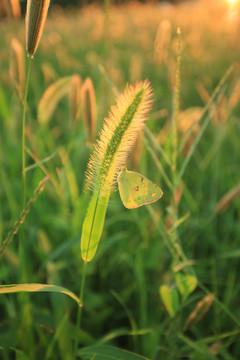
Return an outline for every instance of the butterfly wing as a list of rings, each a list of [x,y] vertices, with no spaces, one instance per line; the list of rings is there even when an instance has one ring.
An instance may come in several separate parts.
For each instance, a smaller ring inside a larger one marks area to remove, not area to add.
[[[129,209],[136,208],[146,204],[152,203],[158,200],[163,194],[163,193],[160,187],[148,179],[144,176],[136,172],[130,171],[129,172],[125,167],[120,173],[118,180],[119,191],[121,199],[125,207]]]

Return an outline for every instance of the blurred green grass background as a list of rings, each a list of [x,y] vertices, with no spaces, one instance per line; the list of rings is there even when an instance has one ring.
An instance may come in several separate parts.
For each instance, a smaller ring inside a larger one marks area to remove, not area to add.
[[[219,4],[185,3],[176,7],[134,3],[106,9],[93,5],[74,11],[67,11],[57,7],[51,9],[38,50],[33,60],[27,114],[27,146],[38,160],[58,153],[43,165],[54,178],[57,186],[50,182],[33,205],[25,221],[28,283],[50,283],[63,286],[78,294],[80,288],[82,265],[79,243],[82,223],[87,208],[82,196],[85,171],[91,149],[86,142],[86,134],[81,114],[79,122],[72,122],[67,95],[59,101],[47,125],[42,127],[38,120],[38,105],[47,87],[59,79],[77,74],[84,80],[88,77],[92,79],[96,95],[98,131],[102,128],[103,120],[114,103],[117,89],[122,92],[128,83],[149,78],[154,90],[154,105],[147,125],[154,135],[156,143],[172,158],[171,135],[177,55],[177,27],[181,27],[181,72],[179,142],[184,141],[187,129],[197,120],[218,83],[229,67],[233,64],[233,71],[226,83],[226,89],[210,120],[209,124],[189,163],[180,186],[179,218],[189,215],[176,230],[186,257],[192,262],[199,284],[195,291],[182,301],[174,317],[170,317],[159,295],[159,287],[164,284],[175,285],[172,257],[161,234],[171,230],[171,193],[149,149],[153,150],[169,177],[169,169],[161,154],[154,150],[154,144],[148,139],[147,145],[143,140],[140,160],[135,152],[136,161],[129,160],[128,168],[140,172],[161,186],[165,196],[150,207],[128,210],[123,207],[117,191],[113,193],[108,209],[103,234],[96,257],[88,266],[80,343],[81,347],[104,343],[129,350],[150,359],[236,359],[240,357],[239,334],[239,276],[240,204],[237,198],[223,212],[215,213],[220,198],[240,183],[239,111],[240,107],[239,56],[240,52],[238,7],[232,9],[219,0]],[[25,48],[25,34],[24,21],[5,19],[0,24],[0,235],[3,242],[21,211],[21,126],[22,102],[9,75],[9,56],[11,40],[16,37]],[[61,295],[35,294],[30,296],[33,320],[32,329],[35,358],[72,359],[71,343],[74,338],[77,311],[75,303]],[[22,330],[18,297],[14,294],[0,296],[0,353],[3,359],[31,359],[29,342]],[[1,257],[0,278],[2,284],[18,283],[19,277],[18,234]],[[185,330],[184,326],[189,315],[207,293],[206,289],[216,297],[209,310],[195,326]],[[27,171],[27,198],[30,198],[44,174],[40,166]],[[177,159],[179,169],[191,144],[201,127],[201,123],[195,127],[187,145]],[[27,166],[35,163],[28,155]],[[83,360],[92,356],[81,354]]]

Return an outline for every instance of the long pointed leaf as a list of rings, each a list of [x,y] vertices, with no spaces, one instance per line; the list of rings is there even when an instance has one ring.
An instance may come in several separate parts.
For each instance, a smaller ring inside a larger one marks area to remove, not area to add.
[[[84,220],[82,231],[81,242],[81,251],[82,257],[84,261],[91,261],[95,254],[99,243],[103,228],[108,201],[105,197],[104,199],[99,199],[97,195],[94,195],[91,200],[89,204],[86,216]]]
[[[30,284],[18,284],[0,285],[0,294],[16,293],[21,292],[46,292],[61,293],[67,295],[77,302],[79,306],[82,306],[80,299],[72,292],[65,288],[60,286],[44,284],[34,283]]]

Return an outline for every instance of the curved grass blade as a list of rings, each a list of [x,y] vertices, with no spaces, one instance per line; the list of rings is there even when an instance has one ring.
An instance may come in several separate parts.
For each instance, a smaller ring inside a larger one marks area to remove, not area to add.
[[[67,289],[63,287],[54,285],[42,284],[37,283],[33,283],[31,284],[18,284],[0,285],[0,294],[5,294],[23,292],[44,292],[61,293],[66,295],[70,297],[77,302],[79,306],[83,306],[80,300],[74,293]]]
[[[68,76],[70,77],[65,77],[58,80],[49,86],[45,92],[44,93],[39,103],[38,110],[38,120],[40,124],[46,124],[49,122],[52,115],[57,105],[62,98],[69,93],[70,90],[72,77]]]
[[[58,156],[58,150],[56,151],[43,159],[38,161],[33,164],[26,167],[25,166],[24,172],[26,172],[38,167],[43,164],[44,164],[49,161],[53,159],[57,154]]]

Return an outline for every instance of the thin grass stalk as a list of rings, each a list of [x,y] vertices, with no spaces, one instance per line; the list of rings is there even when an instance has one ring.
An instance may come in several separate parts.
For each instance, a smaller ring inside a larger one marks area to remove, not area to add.
[[[216,104],[214,107],[212,106],[210,111],[209,113],[206,117],[201,127],[199,132],[198,132],[192,145],[180,169],[178,176],[176,180],[176,185],[177,187],[184,174],[186,169],[195,150],[199,142],[209,123],[210,122],[212,113],[215,111],[216,107]],[[221,89],[223,90],[218,93],[218,98],[217,96],[216,102],[219,102],[223,96],[226,90],[226,86]],[[206,115],[207,111],[208,110],[206,110],[203,115]]]
[[[35,349],[33,343],[33,335],[31,329],[32,318],[31,309],[31,305],[26,296],[21,296],[22,294],[19,295],[19,300],[21,304],[21,316],[22,314],[21,322],[21,326],[23,330],[24,337],[22,339],[23,343],[27,341],[30,350],[29,355],[34,358]],[[26,205],[26,174],[25,169],[26,165],[25,150],[25,130],[26,118],[27,100],[29,85],[31,69],[31,63],[32,61],[30,57],[28,60],[28,66],[26,84],[25,89],[23,109],[22,126],[22,210],[23,212]],[[27,282],[27,278],[26,263],[27,265],[25,250],[25,233],[24,224],[22,225],[19,246],[20,273],[20,282]]]
[[[180,104],[180,97],[181,75],[181,31],[179,27],[177,30],[178,40],[177,61],[176,80],[176,84],[174,102],[173,127],[172,146],[173,150],[172,163],[172,205],[173,203],[172,210],[172,228],[169,234],[168,238],[172,245],[174,249],[175,255],[173,259],[174,260],[173,269],[176,264],[182,261],[187,264],[187,259],[181,245],[178,234],[175,224],[177,223],[178,217],[178,211],[177,206],[175,200],[175,192],[177,188],[176,182],[177,176],[177,171],[178,147],[178,123]]]
[[[31,69],[31,65],[32,61],[30,57],[28,60],[28,67],[26,83],[24,98],[23,112],[22,121],[22,210],[24,209],[26,201],[26,174],[25,169],[26,165],[25,150],[25,130],[26,118],[27,100],[29,85]],[[22,238],[22,243],[24,239],[24,235]]]
[[[148,151],[152,157],[162,176],[165,181],[165,182],[169,189],[173,192],[173,186],[161,163],[158,159],[155,153],[150,145],[150,144],[146,136],[144,139],[144,142],[146,146]]]
[[[102,64],[98,64],[98,68],[100,72],[104,77],[105,79],[112,91],[115,96],[119,96],[120,95],[120,91],[118,89],[110,78]]]
[[[30,149],[26,148],[27,153],[28,153],[35,162],[33,165],[26,168],[25,167],[25,172],[37,166],[39,166],[46,176],[48,176],[53,185],[60,196],[62,195],[62,192],[59,184],[55,178],[44,165],[43,162],[44,161],[39,160],[37,157]],[[45,159],[46,162],[50,157],[52,158],[55,154],[55,153],[51,156]]]
[[[172,167],[172,171],[174,188],[175,188],[176,172],[177,165],[178,145],[178,120],[180,105],[180,88],[181,82],[180,73],[181,59],[180,38],[181,32],[180,28],[177,29],[178,41],[178,49],[177,62],[176,81],[175,96],[174,101],[174,105],[173,126],[173,148]]]
[[[146,135],[149,139],[149,140],[155,149],[157,151],[162,155],[166,163],[170,166],[171,166],[171,163],[169,158],[165,151],[163,149],[157,141],[154,135],[148,127],[145,127],[144,131],[145,137],[146,139]]]
[[[91,225],[90,235],[89,236],[86,255],[86,260],[84,260],[83,267],[82,280],[81,282],[80,293],[79,297],[82,304],[82,306],[78,308],[77,318],[76,331],[74,349],[74,353],[76,353],[78,347],[79,341],[79,337],[78,335],[81,324],[82,314],[82,310],[84,302],[83,303],[85,284],[87,272],[88,254],[90,245],[90,242],[92,234],[94,223],[94,221],[93,221]],[[94,220],[95,217],[97,206],[97,204],[96,204],[94,209],[94,213],[93,218]],[[99,194],[97,194],[97,199],[99,199]]]
[[[79,330],[81,325],[82,315],[83,306],[79,306],[78,308],[77,319],[75,335],[74,352],[76,354],[78,348],[79,342]],[[84,261],[83,266],[82,279],[81,284],[80,293],[79,297],[82,304],[83,304],[84,293],[86,277],[87,265],[87,261]]]
[[[192,133],[198,124],[202,122],[200,121],[203,120],[209,111],[209,119],[208,123],[211,119],[213,114],[216,110],[216,104],[218,104],[221,100],[226,89],[226,87],[225,87],[223,92],[223,86],[225,82],[229,76],[232,70],[232,68],[230,68],[226,73],[222,79],[219,84],[215,89],[212,95],[204,108],[200,118],[198,122],[197,122],[192,126],[191,131],[188,131],[187,135],[182,143],[180,147],[180,153],[182,152],[184,148]]]

